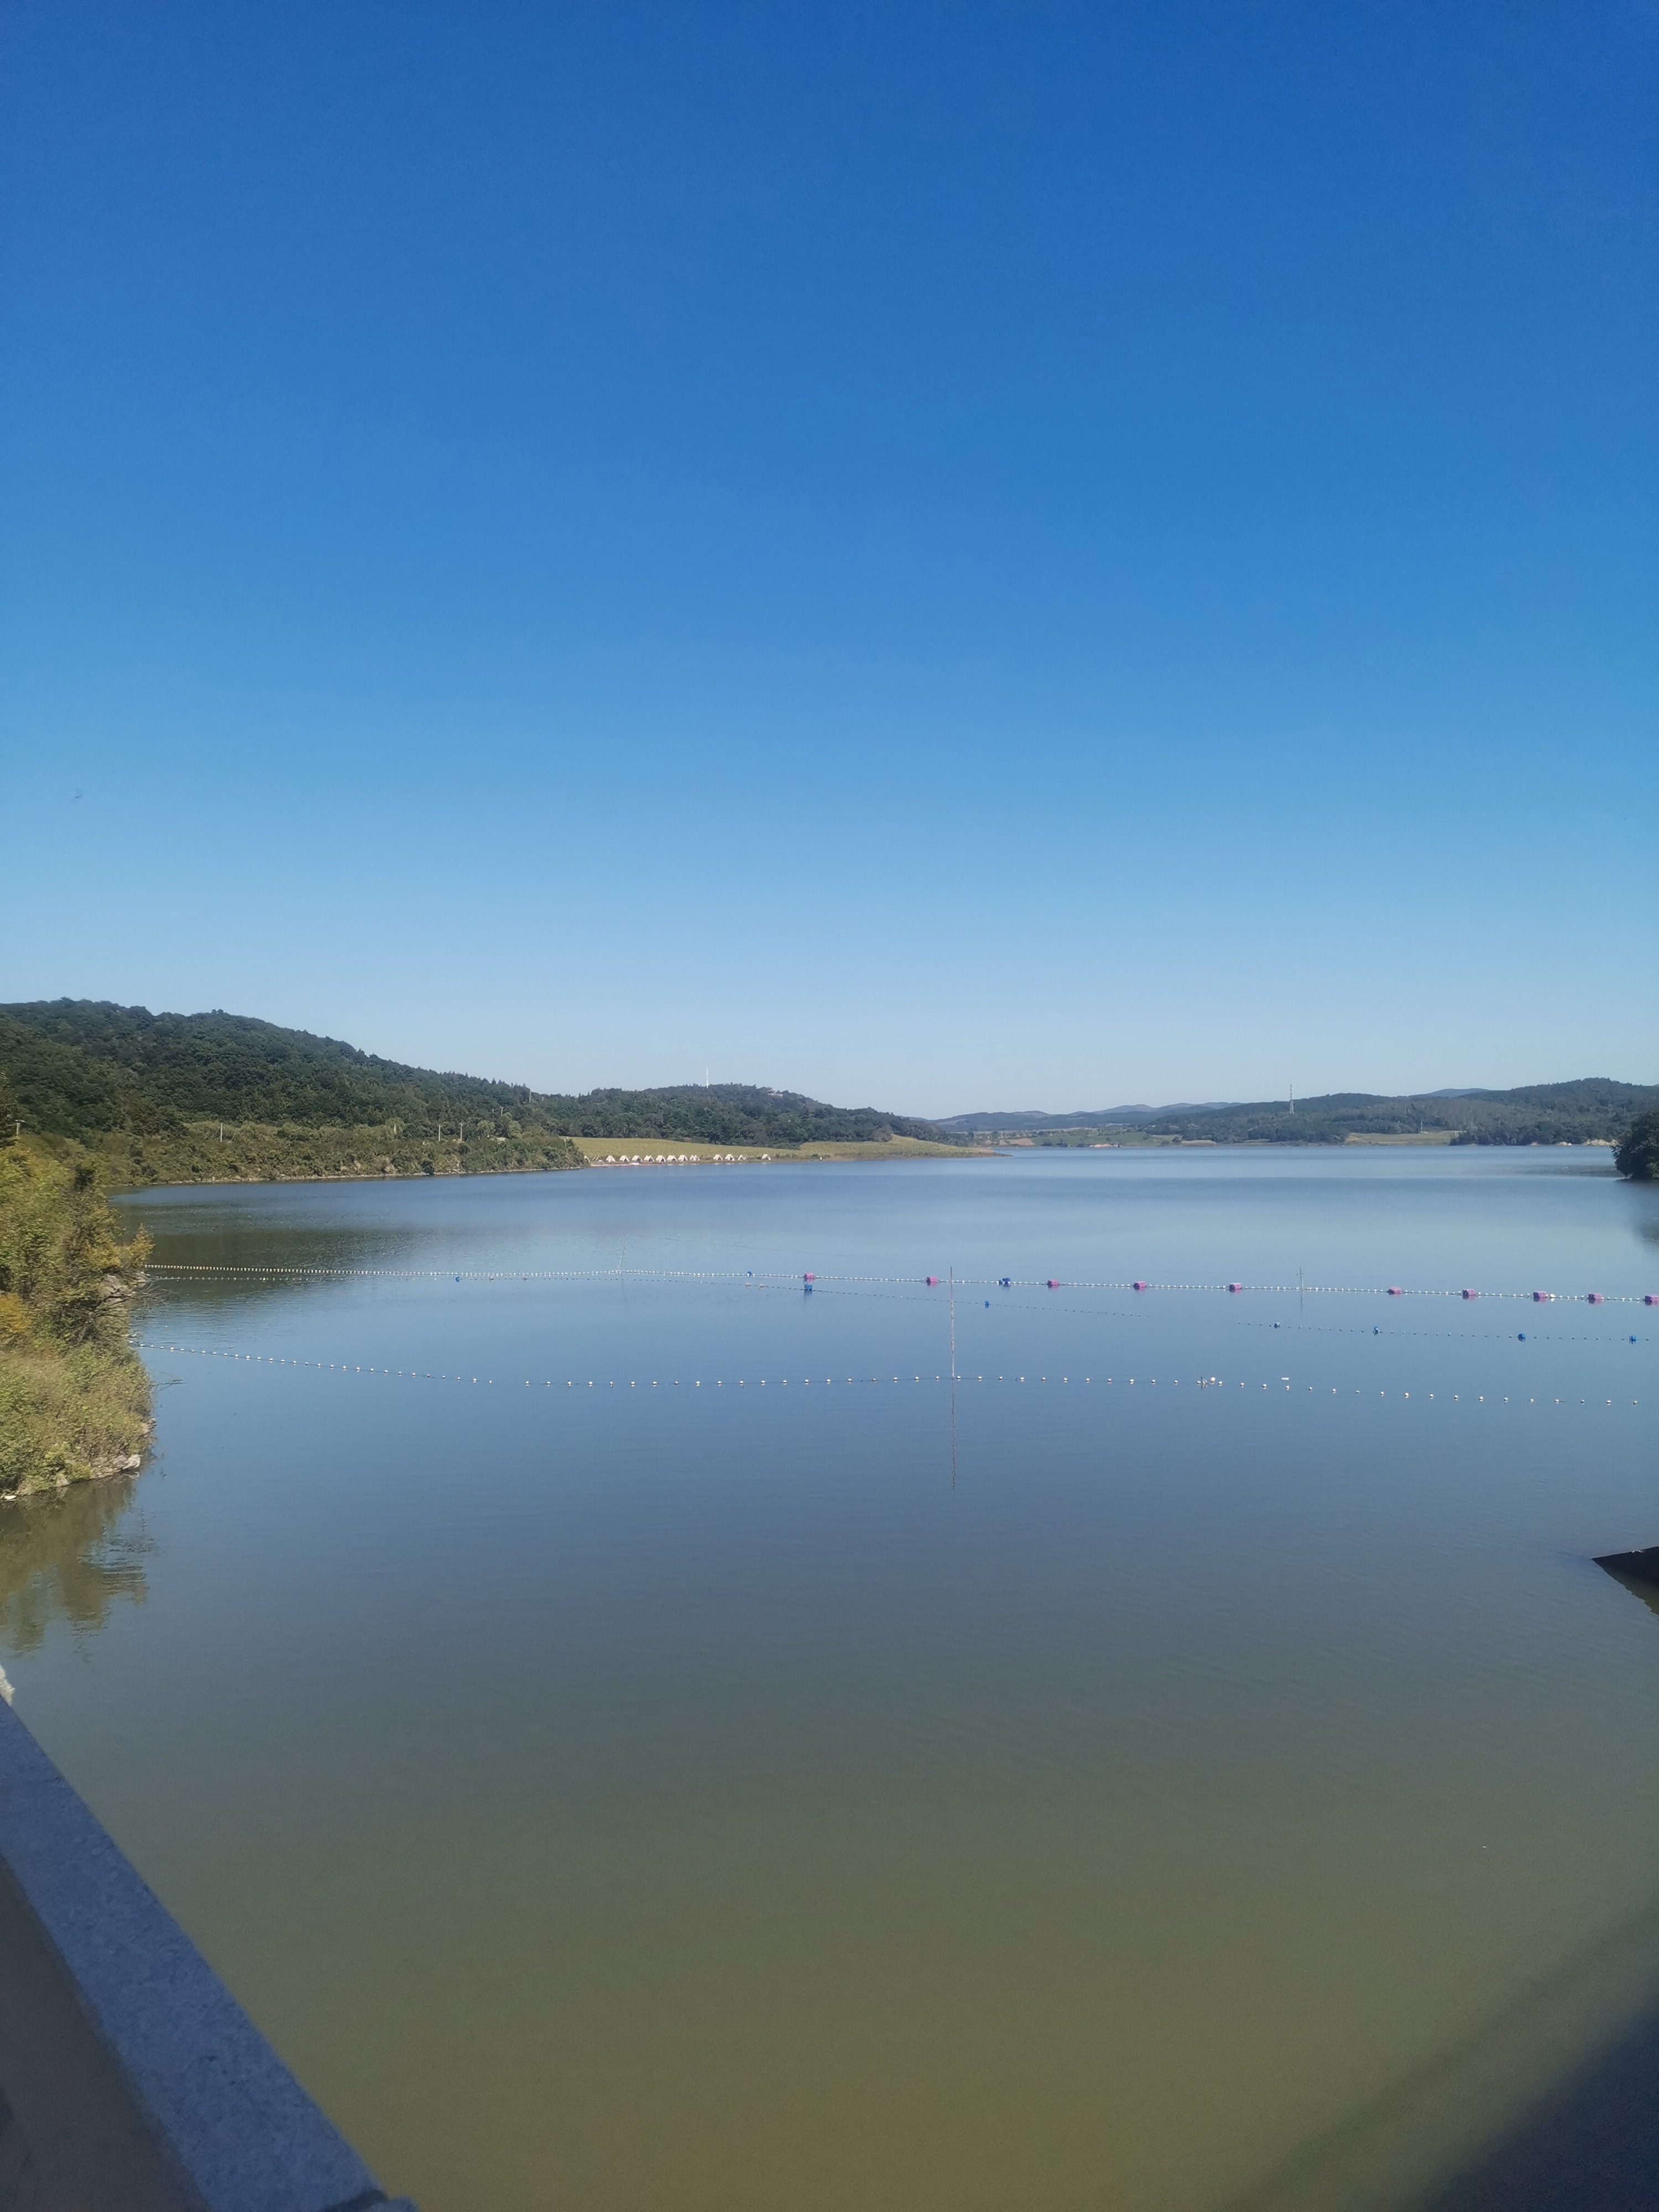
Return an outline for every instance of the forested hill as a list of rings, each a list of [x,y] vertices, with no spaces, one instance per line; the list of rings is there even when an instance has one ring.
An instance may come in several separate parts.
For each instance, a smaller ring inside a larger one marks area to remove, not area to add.
[[[21,1121],[26,1133],[96,1141],[118,1132],[133,1138],[167,1137],[201,1123],[276,1125],[290,1130],[394,1128],[404,1143],[455,1137],[534,1140],[576,1136],[674,1139],[786,1149],[805,1143],[879,1140],[895,1135],[949,1142],[933,1124],[866,1109],[840,1109],[793,1093],[736,1085],[597,1091],[577,1097],[535,1092],[525,1086],[409,1066],[364,1053],[344,1042],[221,1012],[180,1016],[94,1001],[65,1000],[0,1006],[0,1127]]]
[[[1455,1095],[1399,1096],[1338,1094],[1297,1100],[1293,1115],[1283,1101],[1167,1112],[1138,1125],[1146,1133],[1226,1142],[1342,1142],[1348,1137],[1448,1133],[1455,1143],[1520,1145],[1620,1139],[1636,1115],[1659,1103],[1659,1088],[1597,1078],[1502,1091],[1474,1090]]]
[[[1659,1107],[1659,1086],[1633,1085],[1608,1079],[1583,1079],[1503,1091],[1475,1090],[1404,1095],[1334,1094],[1289,1101],[1124,1107],[1067,1114],[964,1115],[943,1120],[944,1129],[982,1137],[1028,1134],[1036,1144],[1081,1144],[1121,1131],[1150,1139],[1237,1143],[1340,1143],[1352,1138],[1424,1136],[1457,1143],[1522,1145],[1620,1139],[1636,1116]]]
[[[1112,1109],[1077,1114],[957,1116],[943,1121],[944,1128],[981,1137],[1024,1135],[1039,1145],[1088,1143],[1118,1133],[1126,1140],[1301,1144],[1342,1143],[1351,1139],[1421,1137],[1462,1144],[1532,1145],[1620,1139],[1636,1115],[1659,1106],[1659,1088],[1603,1079],[1585,1079],[1514,1089],[1406,1095],[1334,1094],[1289,1101]]]

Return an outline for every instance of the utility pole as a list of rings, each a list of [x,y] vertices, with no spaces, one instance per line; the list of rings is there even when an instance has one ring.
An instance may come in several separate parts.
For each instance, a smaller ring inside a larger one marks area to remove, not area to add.
[[[1293,1117],[1294,1112],[1294,1094],[1293,1085],[1290,1087],[1289,1098],[1289,1114]]]

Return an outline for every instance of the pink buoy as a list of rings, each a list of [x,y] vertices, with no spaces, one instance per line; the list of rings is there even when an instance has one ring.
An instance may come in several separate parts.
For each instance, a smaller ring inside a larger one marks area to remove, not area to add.
[[[1047,1287],[1053,1289],[1060,1286],[1058,1280],[1054,1279],[1047,1279]]]
[[[1531,1294],[1533,1302],[1537,1303],[1552,1302],[1553,1295],[1543,1291],[1535,1291]]]
[[[1132,1288],[1137,1291],[1145,1291],[1149,1286],[1146,1282],[1137,1279],[1132,1285]]]
[[[815,1275],[811,1273],[805,1273],[803,1277],[803,1280],[808,1283],[812,1283],[815,1279]]]
[[[1387,1289],[1387,1294],[1392,1298],[1404,1294],[1403,1290],[1401,1286],[1391,1286]]]
[[[1599,1304],[1605,1302],[1603,1295],[1595,1291],[1587,1294],[1586,1303]]]
[[[1643,1303],[1648,1306],[1659,1305],[1659,1294],[1651,1294],[1644,1295]]]
[[[937,1285],[938,1279],[930,1274],[925,1278],[926,1284],[929,1286],[933,1286]]]
[[[1472,1288],[1465,1288],[1460,1294],[1464,1300],[1471,1300],[1476,1298],[1479,1295],[1479,1291]]]
[[[1242,1292],[1243,1286],[1242,1283],[1235,1281],[1227,1284],[1227,1289],[1230,1293],[1235,1294]]]

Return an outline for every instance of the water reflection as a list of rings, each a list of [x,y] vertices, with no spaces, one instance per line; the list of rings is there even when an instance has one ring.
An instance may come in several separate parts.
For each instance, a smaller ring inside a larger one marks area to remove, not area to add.
[[[1103,2203],[1215,2212],[1261,2177],[1249,2212],[1424,2203],[1659,1999],[1659,1910],[1649,1903],[1659,1808],[1659,1642],[1586,1560],[1653,1538],[1651,1309],[1420,1304],[1290,1298],[999,1293],[956,1304],[960,1437],[952,1490],[950,1297],[919,1274],[1265,1282],[1569,1284],[1629,1297],[1655,1287],[1634,1231],[1650,1214],[1601,1171],[1469,1155],[1412,1159],[1097,1156],[677,1181],[586,1176],[149,1194],[157,1261],[240,1272],[155,1278],[142,1334],[217,1355],[156,1358],[167,1473],[143,1501],[161,1550],[145,1607],[76,1643],[39,1534],[14,1557],[9,1606],[40,1647],[14,1664],[30,1723],[351,2135],[428,2212],[569,2205],[981,2212]],[[133,1556],[114,1492],[57,1501],[100,1522],[66,1552],[102,1616]],[[750,1288],[754,1280],[819,1270],[819,1294]]]
[[[118,1599],[142,1604],[148,1592],[143,1561],[154,1545],[140,1521],[121,1527],[139,1477],[129,1475],[71,1486],[64,1492],[19,1500],[0,1511],[0,1647],[19,1655],[36,1650],[53,1620],[64,1620],[77,1635],[102,1628]]]
[[[247,1283],[260,1289],[299,1286],[308,1269],[397,1273],[412,1264],[422,1273],[433,1268],[430,1208],[406,1200],[401,1213],[395,1199],[389,1210],[377,1185],[272,1184],[232,1191],[225,1187],[183,1187],[125,1194],[115,1201],[125,1213],[143,1223],[155,1238],[157,1261],[248,1270]]]

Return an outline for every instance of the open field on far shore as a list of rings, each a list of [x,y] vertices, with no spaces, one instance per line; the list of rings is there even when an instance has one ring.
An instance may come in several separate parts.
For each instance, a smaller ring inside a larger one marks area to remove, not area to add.
[[[1450,1129],[1414,1133],[1348,1133],[1342,1140],[1347,1145],[1411,1145],[1415,1146],[1450,1145],[1458,1133]]]
[[[688,1139],[594,1138],[578,1136],[569,1140],[582,1151],[589,1164],[603,1166],[607,1162],[649,1164],[768,1163],[809,1160],[877,1160],[924,1158],[952,1158],[982,1156],[982,1149],[933,1144],[898,1136],[882,1141],[829,1141],[792,1147],[720,1146]]]
[[[1212,1145],[1214,1140],[1205,1139],[1183,1139],[1165,1133],[1148,1134],[1133,1127],[1113,1125],[1081,1125],[1073,1128],[1046,1130],[1034,1135],[1023,1131],[984,1135],[979,1141],[1000,1152],[1053,1149],[1138,1149]]]
[[[1327,1131],[1304,1138],[1291,1134],[1273,1139],[1258,1136],[1213,1139],[1108,1127],[1097,1132],[1092,1127],[1073,1130],[1045,1131],[1035,1136],[1024,1133],[990,1136],[984,1139],[986,1146],[1001,1152],[1052,1149],[1218,1149],[1262,1151],[1299,1143],[1327,1150],[1339,1145],[1376,1146],[1449,1146],[1457,1141],[1461,1132],[1450,1129],[1384,1133],[1350,1132],[1338,1138]],[[1548,1139],[1558,1146],[1613,1150],[1613,1139],[1593,1137],[1577,1139]]]

